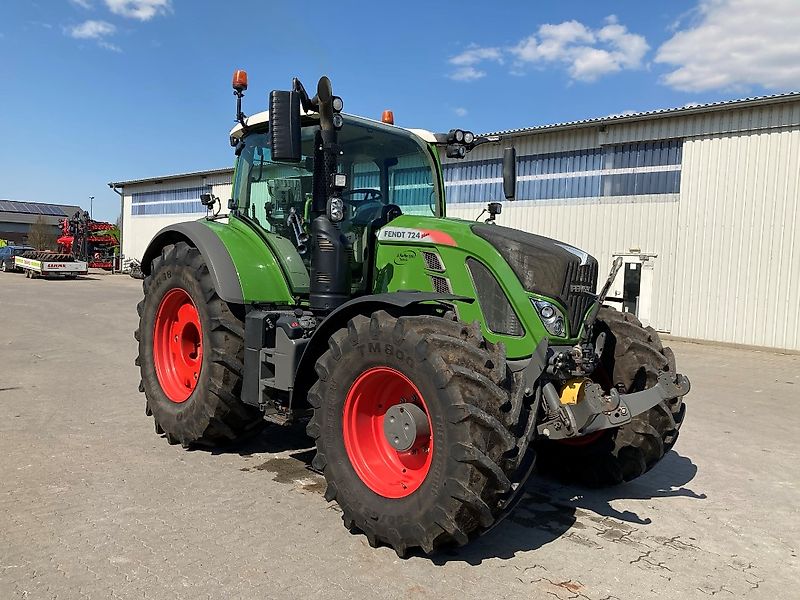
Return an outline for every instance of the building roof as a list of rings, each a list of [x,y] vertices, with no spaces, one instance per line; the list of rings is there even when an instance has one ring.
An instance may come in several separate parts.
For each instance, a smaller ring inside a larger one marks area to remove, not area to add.
[[[718,111],[752,107],[800,100],[800,91],[792,91],[792,92],[701,104],[692,104],[687,106],[605,116],[565,122],[489,132],[481,135],[515,135],[569,129],[575,129],[612,123],[631,122],[676,116],[691,115]]]
[[[57,225],[65,218],[73,216],[76,211],[81,210],[80,206],[46,203],[17,201],[7,200],[0,200],[0,223],[10,223],[32,225],[41,217],[47,225]]]
[[[226,167],[221,168],[168,175],[113,182],[109,182],[109,187],[123,187],[127,185],[146,183],[157,183],[166,180],[183,178],[188,177],[197,177],[217,175],[227,174],[233,172],[233,167]]]
[[[700,104],[638,112],[613,115],[564,122],[482,133],[481,135],[522,135],[530,133],[539,133],[569,129],[576,129],[614,123],[631,122],[670,117],[692,115],[718,111],[752,107],[800,100],[800,90],[791,92]],[[222,168],[108,183],[110,187],[123,187],[127,185],[156,182],[177,178],[219,175],[234,172],[232,167]],[[258,113],[255,117],[260,117],[263,113]]]
[[[0,199],[0,213],[6,213],[23,214],[36,216],[40,215],[45,216],[70,217],[81,207],[74,205],[68,205],[47,203],[4,200]]]

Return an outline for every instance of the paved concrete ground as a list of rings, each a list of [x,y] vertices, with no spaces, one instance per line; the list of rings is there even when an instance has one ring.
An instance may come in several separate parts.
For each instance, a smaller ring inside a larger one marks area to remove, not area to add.
[[[607,491],[588,491],[535,480],[517,512],[494,532],[466,548],[433,558],[413,557],[402,562],[389,548],[371,549],[363,536],[350,535],[342,526],[338,509],[323,500],[321,478],[305,469],[311,457],[305,437],[273,428],[246,444],[229,452],[185,451],[156,436],[139,392],[133,337],[140,283],[123,276],[97,276],[84,281],[31,281],[17,275],[0,275],[0,562],[0,599],[17,598],[467,598],[707,598],[799,598],[800,590],[798,559],[800,457],[797,440],[800,411],[800,357],[674,342],[680,366],[694,381],[687,421],[678,444],[657,469],[635,482]]]

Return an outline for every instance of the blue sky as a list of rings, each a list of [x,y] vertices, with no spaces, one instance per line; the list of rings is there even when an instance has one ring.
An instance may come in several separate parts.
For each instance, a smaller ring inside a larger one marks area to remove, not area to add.
[[[800,89],[800,9],[796,0],[730,0],[503,2],[430,2],[412,0],[371,5],[356,1],[306,2],[236,0],[4,0],[0,8],[0,198],[87,204],[88,196],[95,195],[95,217],[115,220],[119,200],[107,187],[106,182],[225,166],[233,162],[226,134],[233,123],[234,103],[229,81],[234,68],[248,69],[251,83],[243,106],[247,114],[265,109],[268,90],[287,87],[296,74],[311,88],[321,74],[329,75],[348,112],[377,117],[385,107],[394,110],[397,124],[443,131],[455,126],[486,131]]]

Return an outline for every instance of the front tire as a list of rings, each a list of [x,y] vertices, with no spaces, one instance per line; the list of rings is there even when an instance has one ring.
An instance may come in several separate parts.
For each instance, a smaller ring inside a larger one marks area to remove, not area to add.
[[[144,299],[136,306],[141,320],[134,336],[139,343],[139,355],[136,360],[141,372],[140,389],[146,396],[146,414],[153,416],[157,433],[164,434],[170,443],[214,445],[235,439],[259,421],[259,411],[242,403],[240,399],[243,353],[243,331],[242,316],[237,311],[239,307],[224,302],[216,293],[207,267],[199,251],[183,242],[163,247],[162,254],[153,260],[151,274],[143,281]]]
[[[539,460],[542,470],[561,479],[592,487],[610,486],[635,479],[654,467],[674,445],[685,417],[685,405],[681,396],[658,404],[651,409],[634,417],[625,425],[565,442],[545,441],[540,444]],[[596,332],[605,332],[607,337],[601,364],[591,377],[608,392],[612,387],[623,393],[637,392],[656,385],[660,371],[676,372],[675,358],[671,349],[663,345],[657,332],[652,327],[644,327],[634,315],[603,306],[597,317]]]
[[[503,349],[484,340],[477,326],[469,326],[438,316],[412,316],[395,318],[382,311],[369,317],[357,316],[330,338],[329,349],[316,364],[319,378],[308,395],[315,412],[306,431],[316,442],[315,468],[323,471],[327,483],[326,500],[334,500],[342,507],[344,525],[351,531],[363,531],[372,547],[388,543],[402,558],[410,548],[420,547],[427,554],[444,545],[462,545],[492,526],[500,516],[502,500],[511,489],[511,478],[526,447],[518,448],[520,423],[526,415],[512,396],[513,380],[507,368]],[[410,450],[398,452],[384,435],[384,416],[389,408],[400,403],[414,403],[417,415],[428,422]]]

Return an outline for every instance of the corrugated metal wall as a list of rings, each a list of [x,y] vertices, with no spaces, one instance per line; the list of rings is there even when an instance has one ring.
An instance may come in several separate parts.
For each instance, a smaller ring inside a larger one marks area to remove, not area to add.
[[[660,330],[691,338],[800,350],[800,235],[797,231],[800,213],[800,101],[611,125],[603,131],[596,127],[558,132],[529,134],[512,138],[518,153],[527,154],[582,149],[629,142],[679,138],[684,140],[680,194],[554,201],[505,202],[497,223],[560,239],[591,252],[608,268],[613,254],[634,251],[654,255],[652,325]],[[485,204],[448,204],[448,217],[475,219]],[[477,149],[469,159],[477,160],[500,157],[503,147],[486,145]]]
[[[162,183],[149,182],[138,184],[132,184],[125,187],[123,193],[124,227],[122,247],[122,252],[125,258],[141,259],[147,246],[158,231],[164,227],[178,222],[196,220],[202,217],[204,213],[157,215],[132,215],[132,206],[133,194],[191,188],[206,186],[211,186],[213,192],[222,202],[222,214],[227,214],[227,202],[232,194],[231,173],[226,173],[209,175],[205,177],[198,176],[174,178],[165,178]]]
[[[674,295],[676,306],[672,330],[674,334],[697,338],[800,350],[800,235],[798,228],[800,193],[800,129],[794,127],[753,133],[703,137],[686,140],[684,147],[684,162],[677,241],[678,247]]]

